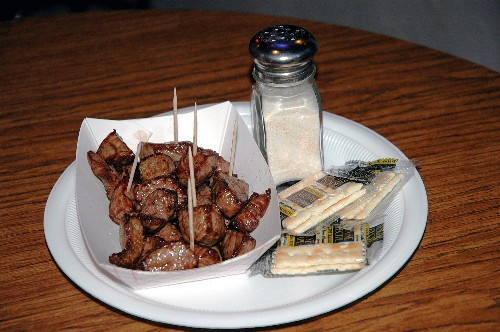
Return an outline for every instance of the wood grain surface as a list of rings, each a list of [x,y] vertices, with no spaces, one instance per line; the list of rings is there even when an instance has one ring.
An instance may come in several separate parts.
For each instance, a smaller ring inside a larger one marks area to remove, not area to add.
[[[178,331],[186,328],[155,323],[124,314],[87,294],[61,272],[47,248],[43,227],[45,203],[54,183],[74,159],[79,127],[84,117],[122,119],[151,116],[171,109],[172,89],[177,86],[179,107],[226,101],[249,101],[252,81],[250,75],[252,65],[247,42],[259,29],[272,24],[289,23],[304,26],[315,35],[319,44],[317,80],[325,110],[349,118],[374,130],[395,144],[410,158],[419,162],[419,170],[428,194],[429,212],[426,232],[417,251],[398,273],[375,291],[343,308],[307,320],[258,330],[295,331],[359,331],[430,330],[487,331],[500,330],[499,290],[500,162],[500,75],[479,66],[434,50],[378,35],[323,23],[254,15],[190,11],[134,11],[126,12],[90,13],[30,19],[0,23],[0,239],[0,329],[7,331],[30,330],[75,330]]]

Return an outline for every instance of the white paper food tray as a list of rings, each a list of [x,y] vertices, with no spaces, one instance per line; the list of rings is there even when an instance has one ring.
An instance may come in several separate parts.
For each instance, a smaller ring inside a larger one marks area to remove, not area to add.
[[[256,241],[256,248],[251,252],[236,258],[211,266],[189,270],[165,272],[154,272],[133,270],[118,267],[109,263],[108,258],[110,254],[121,251],[118,226],[109,219],[109,203],[103,186],[99,179],[93,175],[87,161],[88,150],[96,151],[100,143],[114,128],[129,147],[135,151],[140,139],[150,132],[149,142],[169,142],[173,140],[173,115],[168,115],[159,117],[129,120],[109,120],[85,118],[81,126],[77,147],[76,194],[78,215],[83,236],[92,258],[99,269],[116,280],[134,289],[142,289],[244,273],[259,257],[277,241],[280,235],[280,224],[278,203],[276,189],[268,167],[250,132],[241,117],[229,101],[197,111],[198,121],[198,146],[216,151],[227,160],[230,159],[234,122],[238,120],[238,134],[234,167],[234,173],[249,183],[250,193],[254,192],[263,193],[268,188],[272,189],[270,204],[258,227],[252,234]],[[179,141],[192,141],[193,133],[193,113],[185,113],[178,116]]]

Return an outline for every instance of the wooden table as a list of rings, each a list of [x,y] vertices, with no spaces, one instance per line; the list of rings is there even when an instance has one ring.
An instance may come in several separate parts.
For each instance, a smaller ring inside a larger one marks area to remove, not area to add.
[[[159,324],[130,316],[101,303],[83,291],[62,273],[52,258],[45,241],[43,227],[45,203],[56,180],[74,159],[79,127],[84,117],[122,119],[151,116],[171,109],[172,89],[177,86],[180,107],[225,101],[248,101],[252,82],[249,74],[252,64],[247,47],[249,38],[263,27],[284,22],[304,26],[314,34],[319,42],[317,81],[321,92],[324,110],[349,118],[370,128],[389,139],[410,158],[419,161],[419,170],[427,190],[429,206],[428,224],[421,244],[409,262],[382,287],[348,306],[308,320],[269,328],[282,331],[395,330],[500,330],[499,289],[500,285],[499,262],[500,102],[500,75],[472,63],[426,48],[374,34],[328,24],[255,15],[189,11],[145,11],[138,12],[89,13],[0,23],[0,96],[1,122],[0,211],[1,221],[0,328],[6,330],[53,330],[58,329],[93,330],[178,330],[184,328]]]

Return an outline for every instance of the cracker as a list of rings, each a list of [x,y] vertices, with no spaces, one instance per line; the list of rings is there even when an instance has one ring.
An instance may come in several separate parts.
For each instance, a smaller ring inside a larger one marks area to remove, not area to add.
[[[358,213],[359,213],[366,207],[379,191],[395,176],[395,172],[382,172],[376,175],[376,176],[369,185],[365,186],[366,194],[364,195],[354,202],[340,211],[340,215],[339,215],[341,219],[354,219]]]
[[[325,219],[349,205],[354,202],[365,194],[366,190],[359,187],[360,189],[345,197],[334,204],[325,209],[318,214],[313,217],[311,217],[307,220],[292,230],[293,233],[299,234],[304,232],[318,224]]]
[[[367,218],[370,213],[392,190],[403,178],[405,176],[401,173],[397,173],[382,189],[381,191],[377,192],[374,198],[356,215],[355,219],[363,219]]]
[[[322,221],[324,219],[318,219],[316,216],[320,215],[323,211],[347,197],[358,191],[363,187],[361,183],[348,182],[334,190],[332,194],[319,199],[309,206],[303,209],[299,210],[293,215],[287,218],[283,221],[283,225],[289,230],[293,230],[306,221],[313,225]]]
[[[327,174],[322,171],[305,178],[291,186],[283,190],[278,193],[278,199],[281,200],[285,199],[287,197],[295,192],[296,192],[310,185],[326,175]]]
[[[331,270],[340,271],[356,270],[360,269],[366,265],[365,245],[361,242],[343,242],[341,243],[308,245],[292,247],[278,247],[274,253],[272,270],[270,271],[274,274],[305,274],[315,272]]]
[[[271,272],[276,275],[301,275],[315,273],[330,271],[337,271],[341,272],[346,271],[354,271],[362,269],[366,264],[364,263],[345,263],[343,264],[338,264],[328,265],[326,264],[307,267],[297,268],[272,268]]]

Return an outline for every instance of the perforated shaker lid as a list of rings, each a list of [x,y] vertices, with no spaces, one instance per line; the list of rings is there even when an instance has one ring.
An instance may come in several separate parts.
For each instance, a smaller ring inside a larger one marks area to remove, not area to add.
[[[304,79],[315,73],[315,68],[312,60],[317,52],[317,42],[313,35],[305,29],[294,25],[278,25],[267,27],[258,33],[250,40],[249,49],[255,63],[253,74],[255,79],[266,82],[277,83],[283,83],[296,82]]]

